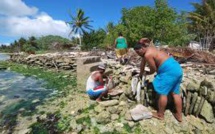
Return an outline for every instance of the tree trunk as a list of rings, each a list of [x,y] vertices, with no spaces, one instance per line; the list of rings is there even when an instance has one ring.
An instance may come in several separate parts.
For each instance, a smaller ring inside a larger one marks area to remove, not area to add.
[[[81,45],[82,40],[81,42],[81,36],[79,36],[79,44],[81,47],[82,43]]]
[[[215,39],[214,37],[210,45],[209,50],[209,51],[213,51],[215,48]]]

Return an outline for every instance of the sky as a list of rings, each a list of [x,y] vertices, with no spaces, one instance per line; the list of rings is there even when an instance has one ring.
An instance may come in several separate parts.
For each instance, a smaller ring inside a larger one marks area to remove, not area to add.
[[[90,25],[92,25],[94,29],[105,28],[108,22],[113,22],[116,24],[120,21],[121,15],[122,17],[121,10],[123,8],[132,8],[138,6],[154,6],[154,0],[0,0],[0,44],[4,44],[8,45],[21,37],[27,38],[31,36],[39,37],[47,35],[58,35],[69,39],[68,35],[71,29],[65,22],[70,21],[69,10],[75,16],[78,8],[82,9],[89,18],[93,21]],[[191,11],[194,9],[190,3],[195,2],[199,2],[202,0],[168,0],[169,6],[173,8],[178,12],[183,11]]]

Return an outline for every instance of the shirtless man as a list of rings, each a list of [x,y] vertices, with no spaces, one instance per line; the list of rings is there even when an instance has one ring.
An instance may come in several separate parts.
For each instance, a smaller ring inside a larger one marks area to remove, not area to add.
[[[97,101],[101,101],[101,98],[107,94],[108,93],[108,89],[106,85],[107,84],[107,80],[105,84],[104,80],[103,82],[104,74],[106,68],[105,64],[99,64],[96,71],[92,72],[90,76],[88,78],[86,85],[86,89],[87,93],[91,99],[93,99]]]
[[[144,73],[147,75],[153,74],[153,73],[157,72],[157,74],[153,82],[153,84],[155,91],[159,94],[158,107],[158,111],[153,113],[153,117],[160,119],[160,120],[164,119],[164,114],[167,103],[167,96],[170,92],[171,93],[174,99],[174,101],[176,109],[176,113],[172,113],[179,122],[183,121],[182,120],[182,100],[180,94],[180,84],[182,80],[183,71],[178,62],[173,59],[175,58],[168,56],[165,52],[157,50],[155,47],[151,47],[147,45],[140,41],[134,48],[134,49],[138,55],[142,57],[141,65],[140,70],[140,76],[141,78]],[[147,62],[150,68],[150,72],[146,72],[144,71],[145,65]]]

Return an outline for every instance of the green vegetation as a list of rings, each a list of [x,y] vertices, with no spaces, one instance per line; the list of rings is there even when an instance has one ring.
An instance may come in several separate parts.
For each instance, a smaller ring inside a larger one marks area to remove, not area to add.
[[[31,133],[34,134],[45,134],[56,133],[56,134],[65,132],[70,130],[71,129],[70,126],[71,117],[69,116],[64,116],[58,112],[54,112],[56,113],[51,113],[47,114],[47,117],[43,119],[38,118],[36,123],[34,123],[30,126],[31,130]]]
[[[205,0],[201,2],[203,3],[192,3],[195,9],[194,11],[189,13],[188,15],[189,23],[190,24],[189,27],[190,32],[195,33],[197,37],[196,38],[203,43],[203,46],[210,45],[209,48],[209,50],[213,50],[215,47],[215,20],[215,1],[213,0]]]
[[[72,76],[75,76],[71,74],[65,74],[62,72],[56,72],[48,70],[44,70],[44,69],[33,66],[28,66],[26,65],[9,62],[1,62],[0,64],[5,67],[10,67],[10,70],[20,73],[27,76],[32,76],[32,75],[42,79],[46,81],[48,83],[45,85],[47,89],[48,88],[52,89],[53,88],[61,91],[64,90],[66,91],[63,92],[69,92],[66,90],[65,90],[67,86],[70,85],[74,88],[76,87],[76,78]],[[66,76],[68,77],[63,77]]]
[[[43,36],[39,38],[35,38],[34,36],[29,37],[28,39],[22,38],[18,39],[20,40],[15,40],[14,43],[11,43],[10,46],[4,46],[6,45],[0,46],[1,50],[1,51],[6,52],[19,52],[23,51],[28,53],[32,53],[33,54],[38,52],[39,53],[49,50],[59,50],[57,51],[61,50],[68,49],[73,46],[71,41],[65,38],[59,36],[49,35],[47,36]]]
[[[126,124],[124,124],[123,128],[124,128],[126,132],[131,133],[132,131],[132,129],[128,124],[127,122]]]

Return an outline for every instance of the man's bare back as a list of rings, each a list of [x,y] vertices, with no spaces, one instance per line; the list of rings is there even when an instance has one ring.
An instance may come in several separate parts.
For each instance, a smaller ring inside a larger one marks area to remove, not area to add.
[[[158,69],[161,64],[166,60],[169,58],[168,54],[155,48],[156,47],[148,47],[146,51],[146,54],[144,55],[144,59],[147,59],[146,56],[148,56],[152,58],[153,58],[154,61],[157,69]],[[147,60],[145,61],[149,64],[151,64],[147,62]]]

